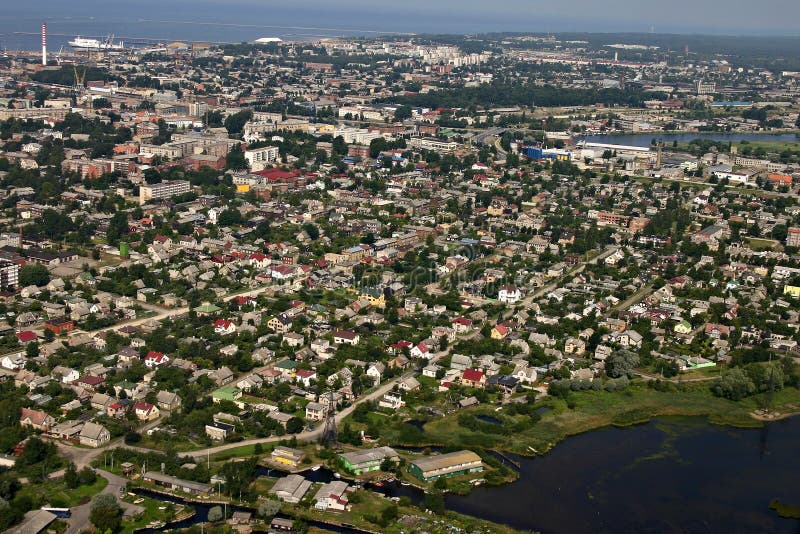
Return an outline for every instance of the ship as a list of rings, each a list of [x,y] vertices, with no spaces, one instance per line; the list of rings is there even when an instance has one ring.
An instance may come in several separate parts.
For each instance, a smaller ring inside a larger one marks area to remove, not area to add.
[[[68,42],[71,47],[83,50],[114,51],[124,50],[124,44],[122,41],[115,43],[112,35],[103,40],[84,38],[76,35],[76,38]]]

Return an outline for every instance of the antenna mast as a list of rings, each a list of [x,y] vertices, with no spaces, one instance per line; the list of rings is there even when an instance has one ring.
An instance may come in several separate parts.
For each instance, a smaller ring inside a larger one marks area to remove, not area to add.
[[[326,419],[322,437],[323,443],[326,447],[334,446],[337,442],[338,434],[335,417],[336,410],[333,391],[332,389],[328,394],[328,403],[326,411]]]

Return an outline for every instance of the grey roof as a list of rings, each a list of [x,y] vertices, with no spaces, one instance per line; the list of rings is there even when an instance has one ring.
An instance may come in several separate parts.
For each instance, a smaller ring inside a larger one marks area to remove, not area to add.
[[[349,463],[354,466],[370,462],[381,461],[386,458],[397,458],[398,454],[390,447],[385,446],[364,450],[359,450],[339,455]]]
[[[26,513],[24,519],[20,524],[5,531],[8,534],[37,534],[43,530],[58,517],[54,514],[44,510],[33,510]]]

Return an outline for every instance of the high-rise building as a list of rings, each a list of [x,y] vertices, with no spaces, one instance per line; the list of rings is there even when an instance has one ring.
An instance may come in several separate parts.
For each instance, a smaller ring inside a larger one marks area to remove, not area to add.
[[[0,259],[0,288],[16,288],[19,283],[19,275],[20,265],[8,260]]]
[[[787,232],[786,245],[788,247],[800,247],[800,228],[796,227],[790,227]]]
[[[175,180],[171,181],[165,181],[155,184],[144,184],[140,186],[140,203],[143,204],[152,199],[164,199],[187,193],[191,191],[191,185],[189,181],[181,180]]]

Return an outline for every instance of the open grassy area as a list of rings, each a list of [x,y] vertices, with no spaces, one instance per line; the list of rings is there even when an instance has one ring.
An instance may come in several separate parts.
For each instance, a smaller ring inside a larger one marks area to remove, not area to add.
[[[753,238],[748,238],[749,247],[754,251],[759,252],[759,251],[776,250],[781,251],[783,248],[779,242],[774,240]]]
[[[21,493],[29,495],[35,503],[41,501],[41,503],[56,507],[73,507],[87,502],[95,495],[101,492],[107,485],[108,481],[99,475],[94,484],[82,486],[74,489],[68,489],[62,479],[49,480],[39,484],[33,484],[27,485],[23,488]]]
[[[740,402],[734,402],[713,396],[708,389],[707,383],[690,384],[679,391],[660,392],[640,384],[635,385],[623,392],[587,391],[573,392],[570,398],[571,409],[564,400],[550,398],[545,402],[554,408],[544,415],[540,421],[526,430],[505,435],[489,436],[460,426],[455,416],[432,420],[425,425],[425,439],[432,444],[444,444],[469,448],[488,444],[493,447],[521,454],[542,454],[567,437],[611,425],[626,426],[642,423],[659,416],[691,416],[706,417],[710,423],[744,427],[757,427],[763,424],[751,416],[752,412],[761,407],[763,396],[755,396]],[[773,400],[773,410],[779,412],[800,411],[800,390],[788,389],[776,394]],[[497,414],[487,407],[479,407],[459,413]]]

